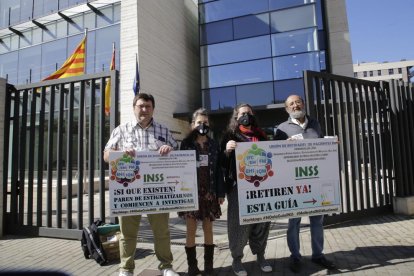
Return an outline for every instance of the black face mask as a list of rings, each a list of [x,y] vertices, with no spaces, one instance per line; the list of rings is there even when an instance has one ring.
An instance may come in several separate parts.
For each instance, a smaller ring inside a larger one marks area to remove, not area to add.
[[[194,131],[198,134],[202,135],[202,136],[206,135],[209,131],[209,126],[203,123],[203,124],[197,126]]]
[[[253,125],[255,121],[255,117],[252,115],[247,113],[243,115],[237,120],[237,121],[239,125],[248,126]]]

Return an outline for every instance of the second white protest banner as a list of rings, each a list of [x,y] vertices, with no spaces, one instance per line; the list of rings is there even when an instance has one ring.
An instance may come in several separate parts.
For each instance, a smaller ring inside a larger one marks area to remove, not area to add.
[[[320,138],[289,141],[274,141],[238,143],[235,154],[238,179],[239,214],[240,224],[249,224],[280,219],[341,212],[341,202],[337,139],[333,138]]]

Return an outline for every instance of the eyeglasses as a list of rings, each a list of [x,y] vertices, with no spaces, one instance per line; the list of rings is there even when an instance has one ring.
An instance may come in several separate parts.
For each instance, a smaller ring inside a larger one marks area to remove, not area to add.
[[[148,104],[145,105],[143,104],[139,105],[135,105],[135,107],[138,107],[140,109],[152,109],[153,108],[152,105]]]
[[[303,103],[303,101],[301,100],[297,100],[295,101],[290,102],[289,101],[288,106],[293,106],[294,104],[298,105],[302,105]]]

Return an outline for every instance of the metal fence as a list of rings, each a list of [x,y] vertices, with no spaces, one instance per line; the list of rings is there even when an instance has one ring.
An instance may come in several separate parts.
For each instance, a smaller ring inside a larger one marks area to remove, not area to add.
[[[413,84],[403,85],[396,81],[392,81],[389,85],[384,87],[384,89],[390,101],[389,108],[389,117],[391,125],[390,131],[391,133],[391,142],[389,146],[392,148],[393,156],[392,162],[394,170],[396,182],[396,187],[395,192],[396,196],[401,197],[414,196],[414,111],[414,100],[413,96],[414,92],[414,88]]]
[[[118,107],[112,103],[109,116],[105,115],[105,87],[109,78],[111,78],[111,102],[118,103],[118,71],[114,71],[18,86],[8,85],[5,107],[5,149],[9,149],[4,158],[4,204],[6,208],[6,232],[72,238],[79,238],[79,234],[84,224],[88,225],[97,217],[105,218],[105,171],[107,167],[103,160],[102,150],[110,132],[119,122]],[[97,203],[93,194],[99,190],[99,196]]]
[[[343,213],[338,216],[331,216],[327,218],[327,223],[363,215],[379,213],[392,210],[393,197],[413,195],[413,132],[412,99],[413,87],[393,82],[374,82],[318,72],[307,71],[304,75],[307,107],[309,114],[320,122],[325,135],[338,136],[339,142],[339,157],[341,184],[341,193]]]
[[[83,226],[92,223],[95,218],[105,219],[108,199],[106,175],[107,166],[103,161],[102,150],[110,132],[119,122],[118,104],[112,104],[109,117],[104,114],[104,90],[107,80],[111,77],[111,103],[118,103],[118,71],[50,81],[16,87],[8,85],[5,107],[5,149],[9,149],[4,158],[4,195],[3,202],[6,212],[6,233],[78,239]],[[326,222],[330,223],[363,215],[392,211],[393,197],[414,196],[413,168],[414,146],[413,86],[394,82],[373,82],[318,72],[306,71],[304,77],[307,109],[310,115],[319,120],[325,135],[337,135],[339,139],[339,157],[343,214],[326,217]]]

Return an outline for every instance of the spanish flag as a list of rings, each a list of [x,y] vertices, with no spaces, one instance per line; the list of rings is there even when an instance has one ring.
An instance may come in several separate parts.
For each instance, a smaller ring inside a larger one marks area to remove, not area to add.
[[[111,97],[111,78],[109,78],[106,84],[105,89],[105,114],[108,115],[109,115],[110,111]],[[113,44],[113,48],[111,61],[110,66],[110,71],[115,70],[115,44]]]
[[[48,80],[78,76],[84,74],[85,62],[85,53],[86,35],[78,45],[73,53],[64,63],[59,69],[47,77],[43,79],[43,81]]]

